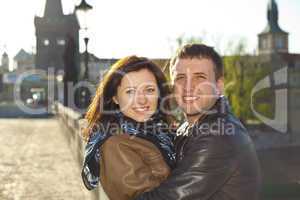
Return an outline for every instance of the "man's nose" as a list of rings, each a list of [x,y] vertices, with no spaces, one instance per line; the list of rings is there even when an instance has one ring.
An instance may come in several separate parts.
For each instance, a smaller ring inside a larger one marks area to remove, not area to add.
[[[195,86],[195,84],[192,78],[187,78],[184,84],[184,91],[188,93],[192,93],[193,90]]]

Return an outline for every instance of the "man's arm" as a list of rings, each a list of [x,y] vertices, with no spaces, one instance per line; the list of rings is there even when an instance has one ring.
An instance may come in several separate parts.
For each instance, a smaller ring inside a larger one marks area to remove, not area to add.
[[[236,168],[235,153],[231,145],[225,144],[223,138],[216,138],[221,136],[206,136],[208,137],[189,138],[189,143],[185,146],[186,150],[184,157],[178,164],[166,181],[165,181],[158,187],[149,192],[144,193],[135,199],[137,200],[205,200],[210,198],[226,181],[229,178]]]

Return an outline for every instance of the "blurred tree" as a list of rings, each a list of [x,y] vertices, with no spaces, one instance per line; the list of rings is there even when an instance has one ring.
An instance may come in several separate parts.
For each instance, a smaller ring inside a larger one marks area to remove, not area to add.
[[[228,98],[231,103],[233,111],[240,119],[241,121],[245,123],[250,120],[254,120],[256,119],[251,109],[251,92],[252,90],[258,82],[260,80],[269,75],[271,67],[268,63],[263,63],[258,56],[246,54],[246,44],[244,40],[240,40],[236,45],[231,46],[231,48],[228,48],[232,54],[231,56],[225,56],[223,60],[224,60],[225,91],[225,94]],[[273,116],[273,107],[272,98],[272,93],[270,89],[266,89],[261,91],[254,95],[253,102],[255,109],[261,113],[266,116]]]

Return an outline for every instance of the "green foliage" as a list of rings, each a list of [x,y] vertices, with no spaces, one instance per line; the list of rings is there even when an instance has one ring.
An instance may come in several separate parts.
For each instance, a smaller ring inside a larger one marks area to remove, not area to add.
[[[263,114],[265,117],[272,118],[274,117],[275,105],[275,93],[273,92],[269,89],[263,89],[255,94],[254,97],[254,106],[256,111]]]
[[[270,74],[270,65],[267,63],[262,63],[257,56],[245,55],[245,45],[241,42],[231,51],[236,53],[232,56],[228,56],[224,57],[225,85],[225,93],[231,103],[233,111],[242,121],[252,120],[256,119],[252,111],[251,106],[251,102],[255,110],[265,116],[273,116],[273,107],[272,98],[269,98],[272,94],[270,89],[266,91],[258,93],[253,95],[253,103],[251,100],[251,93],[256,84],[265,77]]]

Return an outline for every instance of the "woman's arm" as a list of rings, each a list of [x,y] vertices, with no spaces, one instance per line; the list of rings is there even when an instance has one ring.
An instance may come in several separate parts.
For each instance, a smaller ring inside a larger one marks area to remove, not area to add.
[[[150,142],[140,138],[131,136],[124,134],[125,135],[112,136],[105,142],[101,148],[100,173],[100,178],[102,186],[111,200],[127,200],[134,199],[137,195],[150,190],[158,186],[162,181],[166,179],[170,172],[170,169],[164,160],[160,152],[156,146]]]

